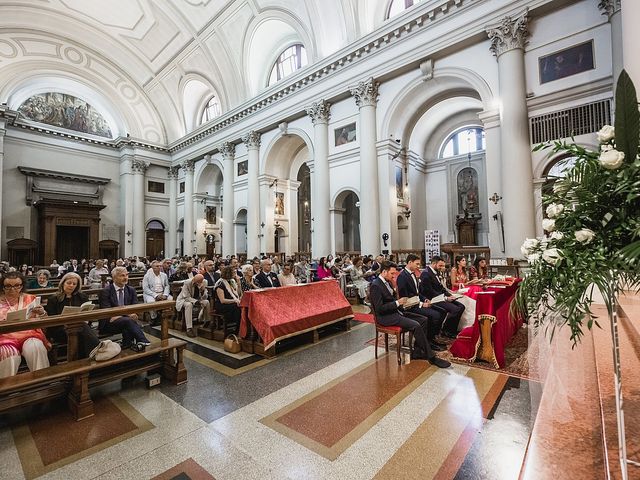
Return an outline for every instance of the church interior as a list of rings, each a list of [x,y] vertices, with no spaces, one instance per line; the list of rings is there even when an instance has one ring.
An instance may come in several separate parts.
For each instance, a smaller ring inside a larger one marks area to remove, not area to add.
[[[459,480],[640,479],[640,296],[628,294],[617,299],[617,331],[590,326],[576,345],[566,328],[550,333],[510,310],[519,284],[535,263],[520,246],[551,231],[543,197],[552,194],[576,160],[569,154],[534,147],[563,139],[596,152],[601,148],[601,128],[616,121],[616,81],[624,69],[639,88],[640,3],[629,0],[0,0],[0,268],[3,280],[0,313],[0,479],[454,479]],[[416,330],[384,325],[375,286],[387,286],[394,309],[403,311],[403,297],[419,297],[419,311],[439,302],[420,289],[429,272],[444,286],[442,303],[462,304],[472,319],[447,333],[446,324],[456,314],[434,307],[440,326],[418,319]],[[36,320],[24,313],[29,328],[67,332],[62,349],[46,344],[46,368],[34,368],[24,346],[13,373],[5,378],[3,363],[21,330],[12,300],[19,297],[20,312],[29,293],[44,314]],[[101,308],[62,312],[51,313],[51,299],[79,294]],[[113,308],[109,322],[131,316],[135,328],[105,337],[102,308]],[[118,351],[101,364],[87,353],[85,333],[102,349],[114,342]],[[126,273],[134,300],[121,300],[116,278]],[[404,295],[398,275],[406,274],[415,282],[414,294]],[[595,301],[592,313],[602,319],[612,316],[605,301]],[[78,279],[73,294],[64,291],[68,276]],[[422,328],[430,345],[418,344]],[[186,264],[184,278],[172,277]]]

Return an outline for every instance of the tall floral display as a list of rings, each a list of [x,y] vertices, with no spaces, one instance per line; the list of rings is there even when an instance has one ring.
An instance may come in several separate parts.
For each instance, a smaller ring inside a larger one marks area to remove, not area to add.
[[[543,196],[545,237],[537,239],[527,239],[522,246],[522,252],[531,264],[531,271],[522,282],[516,297],[516,305],[528,314],[537,329],[541,328],[552,337],[557,327],[567,325],[571,331],[571,341],[575,344],[580,341],[585,326],[590,329],[595,325],[605,328],[603,321],[594,317],[590,312],[595,288],[600,290],[605,302],[612,331],[621,462],[626,476],[627,464],[624,436],[624,418],[622,407],[619,351],[617,347],[617,327],[616,306],[617,298],[624,289],[638,289],[640,285],[640,264],[638,259],[627,254],[629,247],[640,238],[640,159],[639,155],[640,117],[635,89],[629,75],[624,70],[618,80],[616,94],[615,128],[606,124],[598,133],[599,151],[591,151],[573,143],[557,141],[551,144],[539,145],[535,150],[551,149],[554,154],[564,154],[576,162],[566,172],[566,176],[555,181],[552,193]]]

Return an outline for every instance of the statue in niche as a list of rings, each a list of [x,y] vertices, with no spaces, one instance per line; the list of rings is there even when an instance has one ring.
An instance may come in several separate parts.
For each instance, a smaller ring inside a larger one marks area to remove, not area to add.
[[[457,186],[458,208],[459,213],[466,215],[473,213],[479,213],[479,207],[478,200],[479,196],[478,191],[478,176],[476,170],[470,167],[466,167],[459,172],[457,178]]]

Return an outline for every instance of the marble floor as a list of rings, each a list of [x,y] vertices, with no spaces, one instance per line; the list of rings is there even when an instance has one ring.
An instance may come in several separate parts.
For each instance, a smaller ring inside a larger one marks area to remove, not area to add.
[[[97,415],[76,423],[67,412],[63,402],[47,406],[38,406],[0,416],[0,478],[15,479],[150,479],[444,479],[514,480],[519,478],[537,407],[534,400],[537,383],[458,363],[447,369],[439,369],[424,361],[410,361],[398,367],[394,353],[374,359],[374,347],[367,343],[374,335],[373,325],[356,323],[351,331],[333,333],[316,344],[295,346],[273,360],[239,358],[235,369],[215,361],[219,352],[209,354],[207,342],[201,342],[185,355],[189,383],[177,387],[164,382],[157,388],[147,390],[142,377],[107,385],[93,392]]]

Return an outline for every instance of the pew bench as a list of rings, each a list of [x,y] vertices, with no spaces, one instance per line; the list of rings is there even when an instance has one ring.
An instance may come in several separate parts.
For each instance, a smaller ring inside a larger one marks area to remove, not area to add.
[[[93,402],[90,395],[90,388],[98,385],[151,371],[158,371],[166,378],[178,385],[187,382],[187,373],[183,361],[183,355],[186,341],[168,337],[168,322],[175,305],[175,301],[164,301],[153,304],[142,304],[98,310],[71,315],[44,317],[40,319],[17,322],[3,322],[0,326],[0,334],[36,328],[43,328],[64,325],[68,335],[67,361],[33,372],[25,372],[12,377],[0,379],[0,412],[14,408],[49,400],[66,395],[69,408],[77,421],[93,415]],[[119,355],[109,360],[100,362],[87,359],[78,359],[78,332],[84,322],[118,315],[135,313],[139,315],[147,310],[162,310],[161,342],[150,345],[142,353],[124,349]]]

